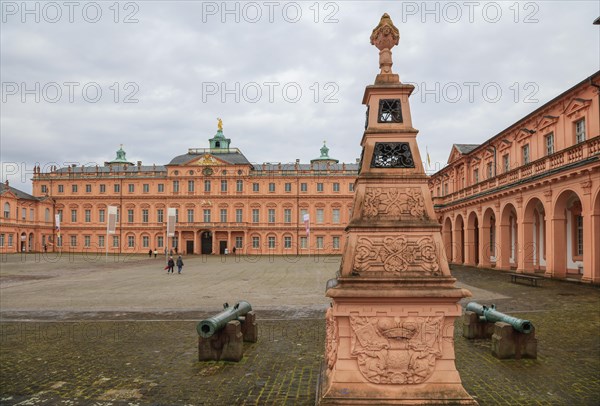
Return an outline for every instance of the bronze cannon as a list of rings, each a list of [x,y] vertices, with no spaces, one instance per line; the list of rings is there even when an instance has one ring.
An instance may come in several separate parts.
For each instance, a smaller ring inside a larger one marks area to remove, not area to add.
[[[494,303],[489,307],[475,302],[471,302],[466,305],[466,310],[477,314],[483,322],[484,321],[493,323],[498,322],[502,322],[510,324],[515,330],[527,334],[531,333],[533,329],[533,325],[530,321],[521,319],[507,315],[496,310]]]
[[[216,315],[207,319],[201,321],[197,324],[196,329],[199,335],[204,338],[208,338],[214,335],[218,331],[224,328],[228,322],[239,319],[244,316],[252,310],[251,305],[245,301],[240,301],[231,308],[228,303],[223,304],[224,310]]]

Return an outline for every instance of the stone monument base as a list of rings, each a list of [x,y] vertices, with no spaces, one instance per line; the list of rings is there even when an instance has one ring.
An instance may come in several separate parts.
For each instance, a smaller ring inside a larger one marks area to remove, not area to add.
[[[341,285],[326,292],[334,301],[326,316],[326,363],[321,374],[318,397],[320,405],[478,405],[464,389],[454,362],[454,320],[461,314],[460,299],[469,294],[462,289],[451,287],[451,277],[446,287],[431,288],[415,281],[384,288],[381,281],[369,288],[361,283],[345,287],[341,277]]]

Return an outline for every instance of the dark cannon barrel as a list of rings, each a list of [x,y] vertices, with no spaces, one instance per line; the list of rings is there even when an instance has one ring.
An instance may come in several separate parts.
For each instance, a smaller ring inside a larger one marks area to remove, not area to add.
[[[482,320],[489,322],[504,322],[509,324],[516,330],[523,333],[528,334],[533,331],[533,325],[529,320],[525,320],[510,316],[496,310],[493,304],[489,307],[475,302],[471,302],[466,305],[466,310],[473,312],[479,315]]]
[[[196,328],[199,335],[204,338],[208,338],[215,334],[219,330],[225,327],[225,325],[230,321],[235,320],[245,315],[253,309],[247,301],[241,301],[231,307],[226,303],[224,306],[224,310],[216,315],[207,319],[201,321],[197,324]]]

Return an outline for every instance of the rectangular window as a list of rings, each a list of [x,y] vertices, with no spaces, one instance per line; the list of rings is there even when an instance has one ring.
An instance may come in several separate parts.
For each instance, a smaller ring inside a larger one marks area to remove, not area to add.
[[[148,184],[143,184],[143,193],[149,193],[150,185]]]
[[[340,222],[340,209],[336,208],[335,207],[332,211],[332,222],[335,224],[339,224]]]
[[[100,248],[104,248],[105,246],[105,236],[101,235],[99,236],[98,237],[98,245]]]
[[[306,249],[307,247],[307,237],[306,237],[302,236],[304,237],[300,237],[300,248],[302,249]]]
[[[148,223],[149,221],[149,210],[147,209],[142,209],[142,222],[144,223]]]
[[[178,223],[179,221],[179,210],[177,207],[175,210],[175,222]]]
[[[207,223],[211,222],[211,210],[209,209],[203,209],[203,220],[206,224]]]
[[[47,187],[46,185],[42,185],[41,188],[41,192],[43,193],[47,193]]]
[[[301,209],[300,211],[299,222],[302,223],[304,222],[304,215],[308,214],[308,210],[306,209]]]
[[[236,236],[235,239],[235,245],[236,249],[242,249],[243,247],[243,237],[239,236]]]
[[[221,180],[221,192],[227,192],[228,189],[227,180]]]
[[[354,190],[354,183],[349,183],[349,187],[348,188],[349,192],[353,192]]]
[[[89,235],[85,235],[84,238],[84,246],[85,248],[89,248],[91,245],[91,236]]]
[[[221,210],[220,208],[220,220],[222,223],[226,223],[228,220],[228,213],[227,209],[222,208]]]
[[[509,156],[510,155],[507,154],[503,155],[503,169],[504,173],[510,171],[510,163]]]
[[[22,220],[26,220],[27,209],[26,208],[22,208]]]
[[[86,193],[90,193],[92,192],[92,188],[91,184],[87,184],[86,183],[85,188]]]
[[[133,184],[128,184],[128,192],[130,193],[134,193],[135,189],[135,185]]]
[[[162,236],[158,236],[157,239],[157,244],[158,248],[163,248],[164,246],[164,237]]]
[[[120,193],[120,184],[114,184],[113,189],[115,194],[116,193]]]
[[[340,248],[340,237],[338,236],[333,236],[332,243],[332,244],[333,249],[337,249],[336,250]]]
[[[269,236],[268,239],[268,248],[270,249],[274,249],[276,244],[276,241],[274,236]]]
[[[58,185],[58,193],[64,193],[64,185]]]
[[[286,208],[284,210],[284,222],[287,223],[291,223],[292,219],[292,209]]]
[[[120,210],[121,209],[117,208],[116,221],[118,224],[120,221]]]
[[[284,248],[289,249],[292,247],[292,237],[290,236],[285,236],[284,239]]]
[[[106,191],[106,185],[104,184],[100,184],[99,187],[99,192],[101,193],[105,193]]]
[[[5,234],[0,234],[0,247],[4,247],[5,243]]]
[[[236,192],[243,192],[243,181],[241,180],[237,180],[236,183]]]
[[[143,248],[149,248],[149,237],[147,236],[143,236],[142,239]]]
[[[30,216],[29,220],[32,221],[34,221],[34,209],[30,209]]]
[[[133,223],[134,221],[134,210],[132,209],[128,209],[128,221],[129,223]]]
[[[336,182],[337,183],[333,183],[333,192],[339,192],[340,190],[340,184]]]
[[[319,249],[323,249],[324,245],[324,237],[322,236],[317,236],[316,241],[316,248]]]
[[[72,193],[77,193],[78,189],[78,185],[74,184],[73,186],[72,184]]]
[[[285,183],[285,184],[284,188],[285,192],[291,192],[292,186],[292,184],[290,183]]]
[[[575,122],[575,125],[576,143],[578,143],[582,142],[586,140],[585,125],[585,119],[582,119]]]
[[[255,223],[259,223],[259,209],[252,209],[252,222]]]
[[[271,223],[275,223],[275,209],[268,209],[268,222]]]
[[[253,192],[259,192],[259,183],[253,183],[252,188]]]
[[[8,246],[11,247],[13,246],[13,234],[8,234]],[[62,238],[59,238],[58,241],[59,242],[58,246],[62,246]]]
[[[188,193],[189,191],[191,193],[195,191],[195,184],[194,180],[188,180]]]
[[[91,221],[91,210],[87,209],[86,209],[84,213],[85,222],[88,223],[92,222]]]
[[[243,210],[239,208],[237,209],[236,210],[236,215],[235,213],[236,219],[235,221],[238,222],[238,223],[243,221]]]
[[[444,183],[443,185],[444,191],[444,195],[447,195],[448,193],[448,183]],[[477,183],[479,180],[478,171],[477,174]]]
[[[113,245],[112,243],[113,248],[118,248],[119,246],[119,236],[113,236]]]
[[[317,192],[323,192],[324,188],[323,183],[317,183]]]
[[[478,183],[479,181],[479,171],[478,169],[474,169],[473,174],[473,183]]]
[[[438,186],[436,190],[436,196],[441,196],[440,192],[441,188]]]
[[[302,183],[301,182],[300,187],[301,192],[307,192],[307,183]]]
[[[269,192],[273,193],[274,191],[275,193],[275,183],[271,182],[270,184],[269,182]]]
[[[164,193],[164,184],[161,183],[157,185],[157,192],[160,193]]]
[[[162,209],[158,209],[157,212],[157,222],[160,223],[164,222],[164,210]]]
[[[204,191],[206,192],[210,192],[211,190],[211,181],[209,180],[204,180]]]
[[[487,163],[487,178],[490,179],[494,176],[493,171],[493,164],[494,163],[491,162]]]
[[[173,180],[173,193],[178,193],[179,191],[179,181],[175,180],[174,182]]]
[[[128,247],[130,248],[134,248],[135,246],[135,237],[131,235],[129,236],[128,237]]]
[[[72,211],[71,209],[71,222],[77,222],[77,210],[73,209]]]
[[[553,133],[550,133],[545,136],[545,143],[546,151],[546,155],[550,155],[554,153],[554,137]]]
[[[71,235],[70,238],[70,246],[72,247],[76,247],[77,245],[77,236],[75,235]]]
[[[187,209],[187,221],[191,223],[194,222],[194,209]]]
[[[252,247],[256,249],[260,248],[260,237],[256,236],[253,236],[252,239]]]
[[[324,223],[324,209],[317,209],[316,212],[316,223],[320,224],[323,223]]]
[[[530,160],[530,155],[529,144],[527,144],[522,147],[522,164],[524,165],[529,164]]]
[[[105,211],[104,209],[100,209],[99,212],[99,221],[100,223],[104,223],[105,221]]]

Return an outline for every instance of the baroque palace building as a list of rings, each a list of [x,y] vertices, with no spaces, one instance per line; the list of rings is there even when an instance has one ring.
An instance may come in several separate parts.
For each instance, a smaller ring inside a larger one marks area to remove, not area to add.
[[[156,249],[163,253],[166,249],[185,254],[221,254],[234,251],[244,254],[340,254],[344,241],[344,227],[349,220],[358,165],[342,163],[329,157],[327,147],[323,145],[320,156],[306,164],[296,163],[286,164],[274,163],[252,164],[239,149],[230,147],[231,139],[224,137],[220,120],[217,134],[209,140],[210,148],[190,148],[187,153],[176,157],[164,166],[128,162],[124,150],[119,148],[115,159],[100,166],[75,166],[55,168],[44,174],[38,167],[34,170],[32,196],[4,184],[0,193],[3,212],[0,246],[1,252],[37,251],[63,251],[98,253],[144,253]],[[167,208],[176,208],[176,229],[174,237],[166,237]],[[108,206],[118,207],[116,233],[107,236]],[[55,228],[54,218],[60,216],[59,229]]]
[[[539,273],[552,278],[579,278],[584,282],[600,283],[600,71],[590,76],[481,144],[455,144],[451,151],[447,166],[432,176],[429,183],[437,216],[443,228],[443,238],[447,256],[451,263],[511,270],[521,273]]]

